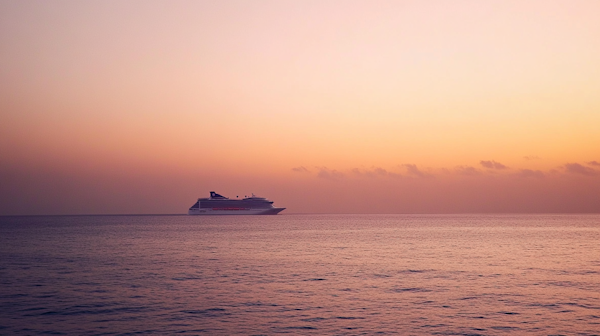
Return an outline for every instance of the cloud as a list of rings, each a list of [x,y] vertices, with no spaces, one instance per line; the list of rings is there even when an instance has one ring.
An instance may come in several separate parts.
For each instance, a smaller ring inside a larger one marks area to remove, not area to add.
[[[586,163],[589,165],[594,166],[600,166],[600,163],[596,161],[591,161]]]
[[[374,174],[382,176],[386,176],[390,173],[388,171],[382,168],[376,167],[373,169],[373,173],[376,173]]]
[[[292,168],[292,171],[302,173],[306,173],[311,172],[308,169],[302,166],[298,166],[300,167],[296,167]]]
[[[531,156],[524,156],[523,158],[526,160],[537,160],[541,159],[539,157],[534,155],[529,155]]]
[[[455,172],[460,175],[470,176],[474,176],[481,175],[481,171],[480,171],[475,168],[471,166],[459,166],[455,168]]]
[[[433,177],[433,175],[419,170],[415,164],[403,164],[402,166],[406,167],[406,169],[409,175],[410,175],[422,178],[428,178]]]
[[[481,160],[480,163],[483,167],[491,169],[495,169],[500,170],[507,169],[508,167],[498,162],[491,160],[492,161],[487,161]]]
[[[334,169],[329,169],[326,167],[318,167],[319,171],[316,175],[320,178],[331,180],[335,180],[339,179],[344,178],[344,174]]]
[[[516,175],[521,177],[528,178],[543,178],[545,175],[542,171],[538,170],[525,169],[521,169]]]
[[[358,168],[355,168],[350,171],[355,175],[359,176],[374,177],[383,177],[400,178],[403,176],[400,174],[388,171],[385,169],[378,167],[374,167],[373,169],[369,170],[362,170]]]
[[[577,174],[589,176],[594,176],[600,174],[597,170],[587,167],[577,163],[568,163],[564,165],[566,172],[574,174]]]

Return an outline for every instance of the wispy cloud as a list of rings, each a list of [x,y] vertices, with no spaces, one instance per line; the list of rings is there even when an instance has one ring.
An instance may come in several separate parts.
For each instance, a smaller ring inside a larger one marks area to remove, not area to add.
[[[344,178],[345,175],[341,172],[338,171],[334,169],[330,169],[326,167],[316,167],[320,170],[319,171],[316,175],[320,178],[331,180],[337,180],[343,178]]]
[[[586,163],[589,165],[594,166],[600,166],[600,163],[596,161],[590,161]]]
[[[383,168],[377,167],[375,167],[371,169],[363,169],[355,168],[351,170],[352,173],[357,176],[374,177],[382,177],[401,178],[402,176],[403,175],[397,173],[391,172]]]
[[[481,175],[481,171],[477,170],[475,167],[469,166],[457,166],[454,171],[456,174],[468,176],[474,176]]]
[[[414,164],[403,164],[402,166],[406,168],[408,174],[416,177],[425,178],[429,178],[433,177],[433,175],[429,173],[422,171]]]
[[[296,167],[292,168],[292,171],[302,173],[306,173],[311,172],[308,169],[303,166],[298,166],[300,167]]]
[[[503,170],[508,168],[508,167],[498,162],[492,160],[488,161],[481,160],[480,163],[483,167],[490,169]]]
[[[524,159],[529,161],[530,160],[537,160],[541,159],[537,156],[533,155],[528,155],[530,156],[525,156],[523,157]]]
[[[564,165],[566,172],[573,174],[577,174],[589,176],[594,176],[600,174],[597,170],[587,167],[577,163],[568,163]]]
[[[520,169],[515,175],[526,178],[543,178],[545,175],[542,171],[538,170],[524,169]]]

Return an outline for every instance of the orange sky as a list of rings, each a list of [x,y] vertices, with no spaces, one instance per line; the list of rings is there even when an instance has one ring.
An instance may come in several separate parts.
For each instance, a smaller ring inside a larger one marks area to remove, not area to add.
[[[438,212],[600,212],[600,35],[600,1],[582,1],[144,1],[0,1],[0,214],[159,213],[184,213],[194,200],[214,190],[230,196],[254,193],[268,197],[291,212],[393,213]]]

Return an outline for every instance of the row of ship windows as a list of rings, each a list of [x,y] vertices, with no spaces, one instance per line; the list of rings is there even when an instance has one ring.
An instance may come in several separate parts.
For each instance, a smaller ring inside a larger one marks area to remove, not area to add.
[[[229,201],[223,202],[215,201],[203,202],[197,201],[190,209],[205,208],[272,208],[272,202],[263,202],[233,201]]]
[[[249,204],[238,205],[226,204],[227,205],[219,204],[202,204],[201,203],[200,208],[269,208],[272,206],[269,204],[253,204],[249,205]]]

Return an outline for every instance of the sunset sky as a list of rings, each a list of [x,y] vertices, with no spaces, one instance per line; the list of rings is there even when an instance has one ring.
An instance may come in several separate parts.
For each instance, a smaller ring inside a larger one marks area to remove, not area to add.
[[[285,1],[0,1],[0,215],[185,213],[195,200],[213,190],[230,197],[257,194],[294,213],[600,212],[600,1],[473,1]]]

